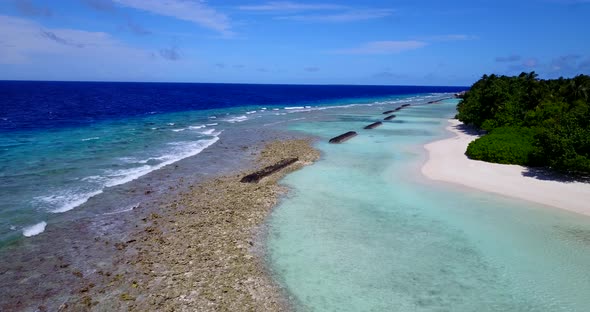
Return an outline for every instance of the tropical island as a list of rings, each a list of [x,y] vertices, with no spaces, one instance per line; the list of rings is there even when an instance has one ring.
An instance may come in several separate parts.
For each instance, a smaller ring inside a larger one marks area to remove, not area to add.
[[[590,106],[589,102],[590,76],[580,75],[570,79],[540,80],[535,72],[523,73],[516,77],[485,75],[471,87],[459,104],[457,119],[464,123],[485,131],[487,134],[470,143],[465,154],[472,159],[504,164],[514,164],[535,167],[547,167],[560,172],[582,176],[590,175]]]
[[[590,106],[588,102],[588,91],[590,87],[590,76],[580,75],[570,79],[542,80],[532,73],[523,73],[516,77],[485,75],[466,92],[457,106],[458,113],[446,129],[453,133],[453,137],[426,144],[425,148],[429,153],[429,159],[422,168],[422,173],[428,178],[501,195],[524,200],[581,214],[590,215],[587,200],[590,196],[590,188],[587,182],[590,171]]]

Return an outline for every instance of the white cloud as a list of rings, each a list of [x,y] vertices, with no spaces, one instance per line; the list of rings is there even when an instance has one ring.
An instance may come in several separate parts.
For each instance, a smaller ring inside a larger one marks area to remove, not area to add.
[[[0,64],[14,64],[31,63],[38,60],[41,55],[50,58],[54,57],[61,60],[72,59],[86,59],[94,62],[124,59],[130,60],[149,59],[149,53],[144,50],[127,46],[118,41],[108,34],[103,32],[92,32],[73,29],[51,28],[46,28],[30,20],[8,16],[0,15],[0,40],[3,46],[0,50]]]
[[[366,20],[382,18],[392,15],[394,11],[389,9],[377,9],[373,10],[353,10],[340,13],[329,14],[319,15],[303,15],[281,16],[275,18],[277,19],[284,20],[288,20],[310,22],[348,22]]]
[[[503,56],[495,58],[495,61],[501,63],[506,63],[517,62],[521,60],[523,58],[519,55],[508,55],[510,56],[503,57]]]
[[[171,17],[181,20],[188,21],[209,29],[215,30],[225,36],[231,36],[232,34],[229,17],[206,5],[205,1],[177,0],[113,0],[117,3],[123,6],[145,11],[155,14]]]
[[[336,10],[345,8],[344,6],[333,4],[312,4],[300,3],[284,1],[277,1],[273,2],[268,2],[264,4],[256,5],[247,5],[239,6],[238,9],[246,11],[264,11],[268,12],[277,11],[299,11],[322,10]]]
[[[394,10],[388,9],[370,9],[356,8],[337,4],[323,3],[317,3],[313,4],[293,2],[266,2],[268,3],[257,5],[247,5],[239,6],[238,10],[274,14],[274,19],[279,20],[286,20],[306,22],[348,22],[375,19],[389,16],[393,14]],[[291,15],[286,14],[299,12],[299,14]],[[326,13],[320,14],[318,11],[323,11]]]
[[[399,53],[405,51],[418,49],[424,47],[428,45],[428,43],[423,41],[410,40],[406,41],[376,41],[367,43],[360,46],[360,47],[335,51],[336,53],[343,54],[390,54]]]
[[[551,71],[556,71],[571,72],[576,71],[578,61],[582,58],[580,55],[570,54],[572,55],[565,55],[552,59],[552,60],[549,66]]]
[[[538,65],[538,61],[537,60],[533,58],[529,58],[529,59],[524,60],[522,64],[525,67],[529,68],[533,68],[537,66]]]

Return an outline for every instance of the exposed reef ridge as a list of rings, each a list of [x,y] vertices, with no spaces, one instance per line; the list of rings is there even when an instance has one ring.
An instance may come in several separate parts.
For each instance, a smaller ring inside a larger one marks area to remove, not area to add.
[[[291,308],[282,290],[270,277],[264,258],[264,221],[286,189],[278,185],[278,181],[288,173],[311,163],[319,158],[319,152],[312,148],[310,140],[288,140],[269,143],[260,154],[258,162],[260,168],[266,168],[286,160],[295,160],[255,183],[245,183],[239,182],[247,173],[215,178],[193,186],[176,200],[164,204],[157,213],[151,213],[142,218],[144,224],[138,228],[133,240],[118,243],[119,255],[114,261],[126,267],[115,272],[100,271],[92,282],[60,307],[60,311],[98,310],[105,311],[284,311]]]

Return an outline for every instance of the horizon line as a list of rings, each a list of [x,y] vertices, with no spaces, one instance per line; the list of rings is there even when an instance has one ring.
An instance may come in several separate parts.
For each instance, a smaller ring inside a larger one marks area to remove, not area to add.
[[[14,79],[0,79],[0,82],[54,82],[77,83],[142,83],[165,84],[217,84],[240,85],[261,85],[294,86],[363,86],[386,87],[440,87],[463,88],[470,88],[470,86],[458,85],[428,85],[406,84],[392,84],[388,85],[384,84],[348,84],[326,83],[320,83],[316,84],[310,83],[263,83],[241,82],[193,82],[171,81],[123,81],[111,80],[113,81],[105,80],[36,80]]]

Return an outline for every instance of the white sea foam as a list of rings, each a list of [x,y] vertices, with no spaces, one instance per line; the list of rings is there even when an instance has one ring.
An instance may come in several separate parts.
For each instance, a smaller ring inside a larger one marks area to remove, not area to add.
[[[245,113],[247,114],[250,115],[248,114],[253,114],[257,112],[258,111],[249,111]]]
[[[87,138],[81,139],[81,141],[85,141],[96,140],[100,139],[100,137],[89,137],[91,138]]]
[[[10,231],[11,229],[13,231],[17,229],[17,227],[13,225],[10,225],[9,229],[10,227]]]
[[[314,110],[312,109],[301,109],[299,110],[291,110],[287,112],[290,114],[295,113],[306,112],[310,112]]]
[[[275,108],[271,110],[275,111],[278,111],[280,109],[277,108]]]
[[[97,195],[103,193],[102,189],[94,191],[88,192],[71,191],[69,190],[46,196],[39,196],[35,198],[38,201],[40,201],[50,205],[52,208],[49,212],[56,213],[62,213],[73,209],[87,202],[89,198]]]
[[[216,126],[219,124],[217,123],[209,123],[211,124],[206,124],[206,126]]]
[[[385,105],[411,102],[421,102],[425,100],[425,96],[415,96],[413,97],[405,98],[397,100],[385,101],[380,102],[376,102],[372,104],[360,103],[356,103],[343,105],[321,106],[315,106],[317,107],[306,106],[286,107],[283,109],[288,110],[288,113],[296,113],[316,111],[343,108],[347,108],[359,106],[373,106],[373,104],[381,105]],[[277,115],[284,115],[282,114],[274,114]],[[277,108],[272,110],[278,110]]]
[[[82,178],[81,181],[90,182],[101,182],[105,180],[105,177],[96,175],[92,175],[94,176],[90,176]],[[137,160],[133,158],[130,158],[125,160],[129,163],[133,162],[137,162]],[[133,159],[133,161],[130,160]]]
[[[206,130],[199,132],[205,135],[213,135],[211,134],[215,133],[215,129],[209,129],[207,130]]]
[[[176,124],[174,123],[167,123],[168,126],[173,126]]]
[[[110,187],[126,183],[136,179],[148,173],[185,158],[196,155],[219,140],[218,136],[210,139],[188,142],[177,142],[167,143],[171,147],[164,156],[151,158],[163,161],[154,165],[146,165],[134,168],[115,170],[109,170],[105,172],[109,180],[105,185],[106,187]]]
[[[181,128],[177,129],[172,129],[173,132],[179,132],[187,130],[187,128]]]
[[[157,161],[161,160],[161,157],[151,157],[146,159],[140,160],[138,160],[134,163],[139,164],[146,164],[150,162],[151,161]]]
[[[25,237],[29,237],[37,235],[45,231],[47,224],[44,220],[34,225],[28,226],[24,228],[23,229],[23,234]]]
[[[62,213],[73,209],[85,203],[92,197],[102,193],[105,187],[111,187],[129,182],[158,169],[185,158],[196,155],[219,140],[218,135],[222,132],[210,132],[216,137],[196,141],[168,143],[168,148],[163,155],[137,161],[136,164],[144,164],[141,166],[116,170],[105,170],[103,175],[97,176],[91,176],[81,179],[85,181],[93,183],[97,189],[90,191],[82,191],[78,189],[73,189],[55,192],[51,195],[35,197],[35,200],[43,203],[43,206],[49,206],[48,210],[53,213]],[[156,164],[149,165],[150,160]]]
[[[232,117],[225,120],[224,121],[231,123],[242,122],[247,120],[248,118],[247,116],[243,115],[242,116]]]
[[[211,119],[215,119],[218,117],[214,116],[211,116],[207,118]]]
[[[127,163],[137,163],[139,161],[137,157],[120,157],[118,158],[117,158],[120,162]]]
[[[138,178],[154,170],[151,166],[146,164],[142,166],[133,168],[114,170],[109,170],[105,172],[108,179],[104,186],[107,187],[111,187],[129,182]],[[146,160],[140,163],[147,163],[150,159]]]
[[[189,126],[188,129],[192,130],[196,130],[201,129],[207,127],[204,125],[198,125],[194,126]]]

